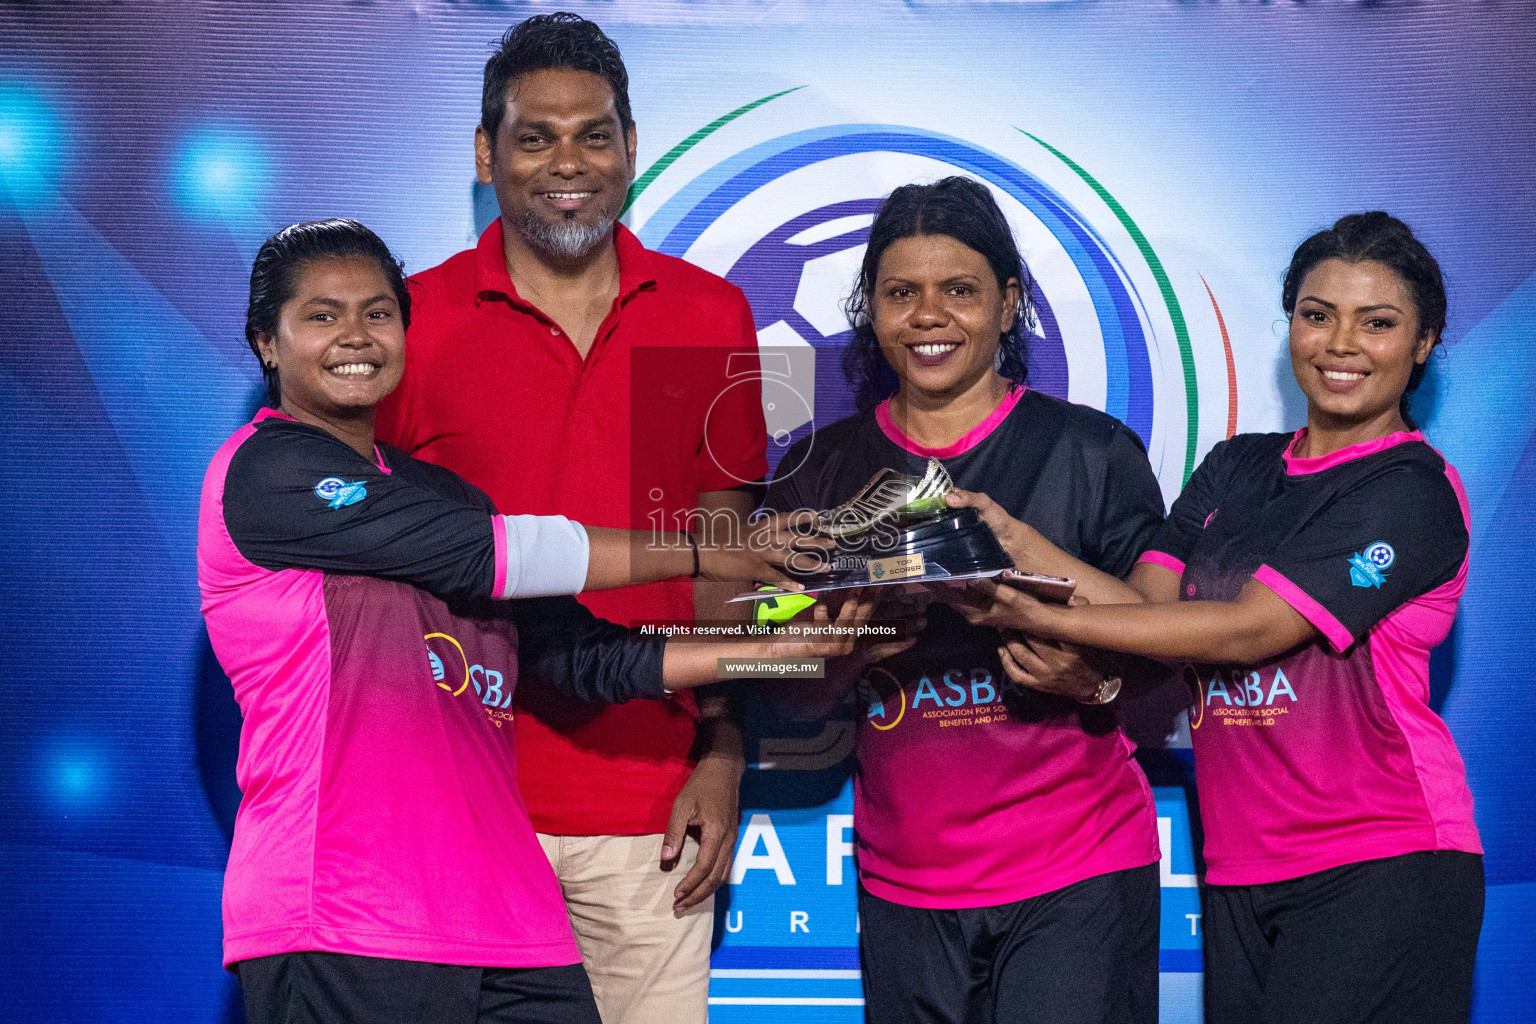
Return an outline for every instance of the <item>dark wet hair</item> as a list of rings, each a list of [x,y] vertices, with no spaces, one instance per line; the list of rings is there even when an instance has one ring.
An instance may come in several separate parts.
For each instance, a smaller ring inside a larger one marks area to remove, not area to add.
[[[271,404],[275,407],[282,401],[277,367],[269,367],[262,358],[257,339],[259,334],[276,335],[281,306],[293,296],[297,275],[306,265],[323,260],[364,256],[376,261],[389,283],[399,306],[402,326],[409,327],[411,299],[405,282],[403,264],[374,232],[357,221],[349,219],[330,219],[289,225],[263,242],[253,263],[245,333],[248,345],[260,361]]]
[[[628,92],[628,74],[618,47],[596,24],[573,13],[557,12],[531,17],[510,28],[503,36],[496,51],[484,67],[481,124],[493,145],[505,115],[508,87],[513,81],[527,74],[547,69],[567,69],[592,73],[604,78],[612,90],[622,132],[627,136],[634,124]]]
[[[1297,247],[1283,279],[1282,306],[1287,318],[1293,315],[1302,282],[1310,271],[1328,258],[1354,263],[1369,261],[1381,263],[1395,272],[1407,285],[1417,308],[1420,333],[1431,332],[1438,347],[1447,321],[1447,297],[1440,265],[1405,223],[1381,210],[1344,216],[1331,227],[1308,238]],[[1400,403],[1400,414],[1411,429],[1415,426],[1408,412],[1410,394],[1421,384],[1428,363],[1414,365]]]
[[[904,185],[894,190],[882,204],[875,217],[857,283],[845,307],[854,333],[843,354],[844,372],[855,390],[858,409],[869,409],[896,392],[900,382],[881,351],[873,329],[871,311],[881,256],[891,244],[905,238],[921,235],[947,235],[983,255],[993,272],[1000,289],[1017,279],[1021,295],[1011,328],[1000,335],[999,373],[1020,386],[1027,376],[1027,354],[1023,335],[1032,321],[1034,284],[1006,218],[987,187],[974,179],[952,175],[931,184]]]

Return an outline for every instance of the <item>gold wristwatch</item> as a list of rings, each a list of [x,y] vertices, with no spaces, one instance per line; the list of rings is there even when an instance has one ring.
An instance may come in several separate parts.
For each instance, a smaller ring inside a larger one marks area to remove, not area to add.
[[[1113,701],[1118,695],[1122,686],[1122,679],[1118,676],[1106,676],[1102,680],[1097,692],[1093,698],[1089,699],[1078,698],[1079,702],[1088,705],[1104,705]]]

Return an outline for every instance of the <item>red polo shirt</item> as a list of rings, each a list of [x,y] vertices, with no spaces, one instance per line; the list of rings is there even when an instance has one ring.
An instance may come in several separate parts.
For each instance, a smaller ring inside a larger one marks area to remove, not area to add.
[[[675,530],[701,492],[728,489],[766,476],[766,435],[757,378],[757,339],[751,312],[740,289],[684,261],[649,251],[624,226],[615,226],[620,291],[584,360],[552,319],[518,296],[506,268],[499,219],[483,233],[477,246],[409,279],[414,306],[403,382],[379,407],[377,436],[422,459],[447,467],[487,492],[505,514],[561,514],[591,526]],[[516,690],[518,774],[534,827],[541,832],[572,835],[643,834],[664,832],[673,800],[690,773],[696,714],[690,697],[605,706],[577,703],[529,677]],[[679,580],[581,596],[593,613],[614,621],[693,618],[692,582]]]

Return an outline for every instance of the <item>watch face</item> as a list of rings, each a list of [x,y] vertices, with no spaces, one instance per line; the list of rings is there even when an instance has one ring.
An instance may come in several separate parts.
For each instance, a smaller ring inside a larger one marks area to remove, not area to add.
[[[1101,686],[1099,693],[1099,703],[1104,704],[1112,702],[1118,695],[1122,686],[1122,680],[1119,676],[1106,678]]]

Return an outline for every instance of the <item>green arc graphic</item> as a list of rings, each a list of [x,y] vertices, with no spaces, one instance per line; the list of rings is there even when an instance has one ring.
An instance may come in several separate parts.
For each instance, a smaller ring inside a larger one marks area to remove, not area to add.
[[[732,121],[773,100],[806,87],[802,85],[768,95],[744,105],[724,115],[691,134],[668,151],[639,176],[631,186],[624,206],[620,212],[621,217],[649,185],[672,164],[697,144]]]
[[[1163,265],[1140,228],[1110,192],[1082,167],[1059,150],[1033,134],[1014,126],[1017,131],[1036,142],[1059,159],[1088,184],[1115,215],[1137,246],[1157,283],[1168,310],[1179,348],[1186,385],[1187,432],[1186,449],[1186,462],[1183,473],[1183,483],[1187,483],[1193,471],[1198,443],[1198,386],[1193,354],[1186,322],[1173,288]]]

